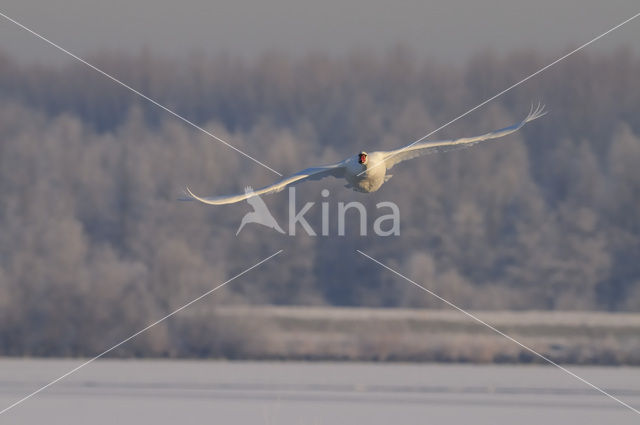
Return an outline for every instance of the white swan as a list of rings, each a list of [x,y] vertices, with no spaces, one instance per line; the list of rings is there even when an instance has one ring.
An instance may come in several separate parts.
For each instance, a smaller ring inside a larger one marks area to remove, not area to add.
[[[290,185],[307,180],[318,180],[328,176],[347,179],[347,187],[359,192],[373,192],[379,189],[383,183],[392,178],[387,173],[393,166],[403,161],[436,151],[451,148],[470,146],[481,141],[499,138],[517,131],[527,123],[546,114],[543,106],[538,105],[535,109],[533,107],[525,119],[513,125],[478,136],[458,139],[428,142],[413,143],[399,149],[388,151],[379,151],[369,154],[363,151],[356,155],[334,164],[308,168],[281,180],[269,186],[235,195],[210,197],[202,197],[195,195],[187,186],[186,191],[191,198],[207,204],[218,205],[236,203],[257,195],[261,195],[278,192]]]

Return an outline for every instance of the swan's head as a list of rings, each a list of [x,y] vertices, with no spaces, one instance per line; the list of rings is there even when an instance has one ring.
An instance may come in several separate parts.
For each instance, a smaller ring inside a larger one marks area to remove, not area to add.
[[[361,164],[366,164],[368,159],[368,154],[365,152],[363,151],[358,154],[358,162]]]

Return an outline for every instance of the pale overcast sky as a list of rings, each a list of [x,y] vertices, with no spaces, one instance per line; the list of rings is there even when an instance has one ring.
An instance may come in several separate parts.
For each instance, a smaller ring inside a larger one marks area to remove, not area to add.
[[[178,55],[198,51],[213,53],[225,51],[251,57],[267,49],[275,49],[297,55],[315,49],[339,54],[357,46],[382,51],[399,43],[406,43],[422,56],[445,62],[464,60],[474,52],[487,47],[503,50],[518,47],[535,47],[548,52],[559,53],[571,46],[577,46],[640,11],[639,0],[525,0],[480,0],[476,1],[444,0],[423,1],[331,0],[309,2],[296,0],[253,1],[237,0],[118,0],[100,1],[78,0],[2,0],[0,11],[74,52],[84,56],[102,48],[137,51],[144,45],[161,54]],[[72,60],[0,17],[0,48],[24,60],[57,63]],[[625,44],[640,50],[640,17],[588,49],[594,51],[610,49]]]

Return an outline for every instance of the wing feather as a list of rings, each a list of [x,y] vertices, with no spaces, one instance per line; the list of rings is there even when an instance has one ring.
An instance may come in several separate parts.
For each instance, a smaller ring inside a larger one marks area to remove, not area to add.
[[[285,178],[271,185],[263,187],[254,191],[245,191],[245,193],[227,196],[203,197],[196,195],[187,187],[186,191],[191,198],[206,204],[217,205],[229,204],[242,201],[257,195],[263,195],[278,192],[284,190],[287,186],[309,180],[318,180],[328,176],[340,177],[344,176],[344,162],[340,162],[335,164],[317,167],[308,168]]]
[[[391,168],[395,165],[406,160],[437,151],[459,147],[467,147],[479,142],[503,137],[520,129],[527,123],[540,117],[547,113],[544,109],[544,105],[539,105],[535,108],[532,107],[528,116],[523,120],[513,125],[497,130],[479,136],[456,139],[437,141],[415,143],[396,150],[385,152],[385,164],[387,169]]]

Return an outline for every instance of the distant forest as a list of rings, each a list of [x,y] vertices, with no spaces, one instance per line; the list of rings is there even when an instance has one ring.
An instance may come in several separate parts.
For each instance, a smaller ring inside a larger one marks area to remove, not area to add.
[[[282,304],[444,308],[442,303],[354,252],[359,248],[464,308],[490,310],[511,309],[640,311],[640,59],[626,48],[600,54],[578,53],[434,135],[431,139],[471,136],[509,125],[525,117],[532,103],[544,102],[550,113],[507,138],[463,150],[425,156],[393,169],[393,178],[374,194],[355,194],[334,178],[297,186],[298,205],[316,201],[307,221],[320,228],[320,202],[330,202],[332,230],[330,236],[284,235],[251,223],[235,236],[241,216],[252,209],[245,203],[216,207],[177,201],[186,185],[202,195],[228,194],[269,184],[279,177],[76,61],[63,66],[25,65],[0,53],[0,355],[87,355],[102,350],[281,248],[284,253],[200,302],[205,306],[240,304]],[[293,57],[271,51],[258,58],[193,55],[184,61],[155,55],[144,50],[135,55],[106,51],[85,59],[284,174],[318,164],[334,162],[361,151],[396,148],[417,139],[552,61],[556,56],[529,50],[507,52],[483,51],[460,66],[419,59],[410,49],[399,47],[382,54],[357,49],[342,57],[316,53]],[[368,205],[370,230],[378,202],[394,201],[401,211],[400,237],[357,236],[357,217],[350,215],[346,237],[336,236],[336,203],[358,200]],[[158,353],[207,327],[214,316],[189,314],[189,331],[170,320],[131,343],[128,354]],[[288,216],[286,191],[263,198],[284,228]],[[327,200],[319,195],[324,187],[331,191]]]

